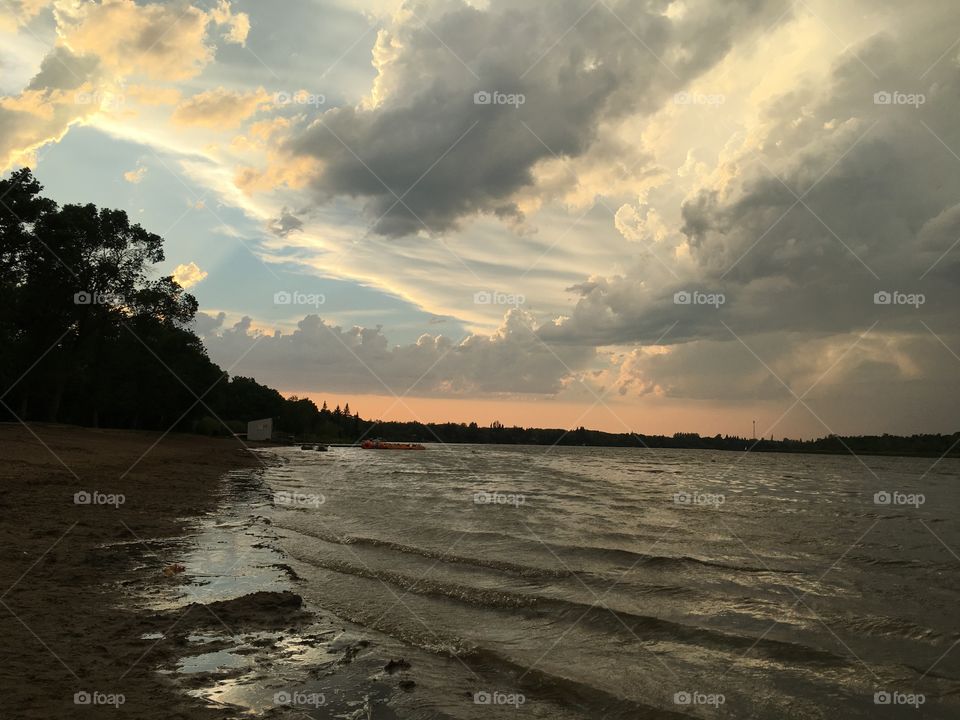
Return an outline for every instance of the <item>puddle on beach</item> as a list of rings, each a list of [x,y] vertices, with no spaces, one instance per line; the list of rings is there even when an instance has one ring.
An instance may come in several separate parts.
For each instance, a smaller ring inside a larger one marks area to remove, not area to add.
[[[389,719],[398,717],[385,703],[398,692],[396,680],[381,682],[384,660],[373,653],[363,631],[327,613],[313,614],[301,609],[293,574],[275,543],[278,537],[264,513],[271,502],[271,494],[246,471],[226,475],[224,497],[216,514],[201,518],[193,533],[167,541],[148,540],[113,544],[110,549],[130,557],[140,567],[158,568],[176,562],[184,567],[183,572],[156,582],[134,584],[137,604],[170,617],[168,630],[141,634],[141,639],[150,643],[157,671],[176,680],[191,694],[216,707],[231,707],[241,716]]]
[[[178,671],[182,673],[211,672],[216,672],[226,669],[231,669],[245,666],[249,663],[249,659],[227,651],[214,652],[185,657],[178,663]]]

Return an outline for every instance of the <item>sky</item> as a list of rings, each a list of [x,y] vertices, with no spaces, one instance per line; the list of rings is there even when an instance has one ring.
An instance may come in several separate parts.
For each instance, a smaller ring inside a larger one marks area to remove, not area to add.
[[[366,418],[597,428],[614,432],[732,434],[780,437],[960,431],[960,124],[960,12],[947,0],[483,0],[173,0],[1,0],[0,5],[0,172],[28,165],[56,201],[114,206],[165,239],[166,258],[156,273],[174,275],[201,304],[195,328],[218,365],[291,394],[350,406]]]

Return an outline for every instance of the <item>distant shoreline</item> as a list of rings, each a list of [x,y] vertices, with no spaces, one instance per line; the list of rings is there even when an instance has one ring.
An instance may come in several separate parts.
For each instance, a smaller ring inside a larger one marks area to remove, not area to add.
[[[426,438],[410,442],[418,442],[428,445],[464,445],[481,447],[486,446],[566,448],[576,447],[653,450],[685,450],[718,451],[744,454],[748,452],[769,454],[850,456],[901,457],[960,459],[960,443],[949,452],[930,450],[851,450],[845,448],[831,449],[769,447],[771,441],[761,441],[753,448],[750,441],[745,441],[745,447],[709,447],[693,445],[629,444],[613,443],[605,444],[541,443],[519,442],[475,441],[462,440],[454,441],[439,441],[435,438]],[[322,443],[330,447],[359,448],[359,443],[337,442]],[[299,442],[292,443],[276,443],[277,446],[297,446]]]

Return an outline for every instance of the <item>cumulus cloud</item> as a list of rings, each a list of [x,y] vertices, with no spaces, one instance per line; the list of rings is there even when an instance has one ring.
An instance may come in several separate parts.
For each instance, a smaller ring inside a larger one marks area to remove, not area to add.
[[[44,58],[36,75],[19,95],[0,98],[0,169],[31,162],[37,149],[62,138],[72,125],[85,121],[102,112],[115,113],[128,111],[128,101],[140,100],[151,104],[175,102],[176,90],[157,88],[149,93],[144,85],[132,85],[128,95],[123,86],[131,76],[176,82],[194,77],[214,58],[214,46],[208,42],[208,28],[224,24],[229,28],[227,41],[241,41],[243,23],[224,1],[211,13],[185,2],[139,4],[131,0],[105,0],[80,3],[62,0],[45,3],[35,0],[20,0],[11,11],[19,22],[29,18],[51,3],[58,37],[57,44]]]
[[[85,83],[78,92],[54,89],[50,90],[26,90],[16,97],[0,97],[0,169],[16,164],[31,164],[34,160],[36,151],[49,142],[61,139],[71,125],[100,111],[102,97],[96,94],[91,85]]]
[[[28,23],[50,4],[52,0],[8,0],[0,10],[0,30],[15,31],[18,26]]]
[[[98,78],[99,62],[98,57],[75,54],[66,46],[56,46],[42,60],[39,70],[27,86],[27,90],[74,90]]]
[[[124,87],[124,95],[130,100],[140,104],[148,106],[169,105],[174,105],[179,102],[181,95],[178,88],[143,84],[131,84]]]
[[[186,264],[181,264],[176,267],[173,272],[173,278],[179,285],[185,289],[190,288],[205,279],[209,274],[205,271],[201,270],[195,262],[191,262]]]
[[[141,74],[156,79],[181,80],[195,76],[213,57],[213,48],[205,42],[210,16],[198,8],[182,2],[139,5],[132,0],[103,0],[102,2],[82,3],[57,2],[55,11],[62,43],[76,54],[96,56],[106,69],[118,76]]]
[[[234,44],[245,45],[251,27],[249,16],[245,13],[235,13],[228,0],[221,0],[219,4],[212,12],[212,19],[219,25],[225,26],[224,38],[229,42]]]
[[[180,125],[196,126],[216,129],[236,127],[271,101],[271,96],[262,88],[248,92],[232,91],[219,87],[195,95],[185,100],[176,107],[172,116],[173,122]]]
[[[472,334],[457,343],[446,336],[424,334],[413,344],[391,346],[380,326],[343,328],[312,314],[302,319],[293,333],[262,334],[253,329],[252,319],[246,318],[224,330],[222,314],[218,321],[205,315],[200,321],[206,345],[215,360],[229,366],[249,350],[233,371],[238,374],[250,374],[271,385],[292,389],[311,388],[356,392],[401,394],[415,385],[417,395],[548,394],[559,392],[570,372],[580,370],[595,357],[592,349],[545,345],[535,333],[533,317],[520,309],[511,309],[495,334]]]
[[[44,58],[36,75],[18,95],[0,96],[0,171],[16,164],[30,164],[34,162],[36,151],[49,142],[59,141],[72,125],[103,111],[116,112],[122,105],[122,97],[101,83],[98,59],[74,54],[69,48],[57,47]]]
[[[123,176],[126,181],[132,184],[139,184],[144,178],[148,170],[147,166],[139,166],[134,169],[124,173]]]
[[[621,394],[631,398],[648,395],[683,401],[716,401],[728,408],[766,403],[769,409],[757,430],[782,436],[786,427],[799,417],[816,434],[855,432],[904,432],[921,427],[955,431],[958,419],[953,399],[960,390],[957,360],[934,334],[883,332],[879,326],[870,332],[816,336],[805,333],[770,333],[749,338],[749,348],[735,340],[709,340],[633,350],[617,360],[620,368],[614,383]]]
[[[691,2],[683,17],[670,17],[644,4],[624,0],[600,5],[583,0],[562,3],[491,0],[480,9],[456,0],[435,0],[412,3],[398,12],[390,26],[380,32],[373,56],[378,75],[370,95],[361,106],[334,108],[284,145],[287,155],[316,157],[323,168],[311,185],[320,202],[339,195],[363,198],[377,233],[395,236],[454,228],[460,219],[481,213],[520,220],[517,193],[534,185],[534,168],[543,161],[582,155],[596,142],[599,122],[656,109],[664,98],[722,58],[736,38],[786,18],[788,3],[778,0],[737,3]],[[496,95],[524,96],[524,103]]]
[[[615,276],[595,277],[574,287],[580,298],[569,316],[540,329],[545,338],[590,344],[642,345],[622,358],[621,390],[630,393],[706,398],[789,397],[784,388],[745,347],[743,340],[800,393],[822,367],[818,360],[834,357],[861,333],[876,328],[825,382],[836,398],[853,398],[861,381],[906,404],[912,394],[942,411],[944,404],[937,389],[957,371],[943,345],[960,348],[960,334],[953,319],[959,299],[960,239],[960,132],[954,120],[960,111],[960,79],[955,58],[939,57],[960,31],[960,18],[943,6],[918,11],[902,9],[894,32],[872,37],[843,56],[826,78],[809,78],[792,86],[762,110],[755,131],[734,137],[712,173],[699,163],[691,176],[697,182],[683,204],[680,223],[664,234],[659,219],[633,208],[617,213],[617,227],[629,240],[660,240],[681,253],[673,257],[674,277],[659,272],[650,258]],[[721,293],[725,302],[717,306],[676,302],[676,293]],[[929,353],[940,353],[942,362],[927,362]],[[813,363],[814,368],[797,368],[798,362]]]
[[[228,29],[225,38],[228,42],[244,44],[249,28],[249,18],[243,13],[234,14],[228,0],[222,0],[210,13],[183,0],[139,4],[131,0],[105,0],[81,3],[57,0],[54,6],[61,43],[77,54],[95,56],[102,65],[117,76],[142,75],[156,79],[181,80],[192,78],[213,59],[215,47],[208,41],[209,25],[225,25]]]

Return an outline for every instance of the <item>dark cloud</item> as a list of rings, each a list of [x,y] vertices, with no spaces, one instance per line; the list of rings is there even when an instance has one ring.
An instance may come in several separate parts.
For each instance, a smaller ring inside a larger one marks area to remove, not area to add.
[[[631,113],[655,111],[664,98],[713,65],[739,37],[785,16],[786,0],[756,0],[726,3],[692,2],[682,18],[673,20],[661,14],[667,3],[639,3],[628,0],[606,3],[493,0],[482,11],[457,0],[409,3],[410,12],[382,35],[376,54],[382,61],[375,91],[376,107],[334,108],[288,144],[287,152],[318,157],[324,170],[313,187],[321,201],[340,195],[363,198],[376,233],[394,236],[451,229],[460,219],[480,213],[519,218],[514,193],[532,184],[532,167],[553,155],[576,158],[595,142],[598,123]],[[523,105],[475,104],[475,92],[498,92],[524,96]]]
[[[26,90],[75,90],[96,77],[99,65],[99,59],[93,55],[83,56],[74,54],[70,49],[61,45],[54,48],[43,58],[39,71],[27,86]]]
[[[581,296],[568,321],[544,328],[544,337],[591,343],[652,342],[674,322],[678,323],[665,342],[680,343],[698,339],[732,339],[726,325],[743,335],[788,331],[819,334],[863,331],[878,321],[885,332],[927,333],[920,321],[947,327],[960,299],[960,249],[950,249],[960,237],[960,135],[960,80],[954,60],[933,64],[960,32],[960,15],[911,13],[912,20],[895,36],[874,37],[838,63],[827,85],[793,88],[768,108],[766,136],[754,147],[745,147],[732,163],[737,170],[722,191],[712,185],[694,193],[683,205],[681,230],[689,245],[692,265],[677,267],[679,279],[652,283],[648,265],[640,264],[622,277],[596,278],[573,289]],[[674,293],[684,291],[723,292],[726,302],[718,309],[675,305]],[[923,306],[874,304],[874,294],[882,291],[924,295]],[[877,104],[874,94],[887,92],[924,97],[914,104]]]
[[[944,7],[903,10],[894,34],[875,37],[844,54],[826,83],[792,87],[766,109],[763,134],[728,158],[727,184],[721,187],[712,179],[683,203],[681,232],[690,249],[689,262],[675,264],[679,277],[665,280],[652,259],[641,250],[634,266],[619,276],[594,278],[571,289],[580,296],[569,318],[540,327],[541,337],[553,341],[645,346],[623,356],[618,384],[622,393],[735,403],[770,400],[788,407],[794,398],[813,388],[808,400],[832,427],[827,427],[800,405],[797,409],[818,432],[873,430],[904,431],[922,427],[953,431],[960,420],[953,398],[958,388],[960,332],[954,317],[960,300],[960,180],[960,77],[956,53],[943,54],[960,33],[960,16]],[[687,290],[724,293],[725,303],[718,307],[675,304],[674,293]],[[922,296],[922,304],[876,304],[877,292]],[[879,93],[900,94],[900,100],[889,103]]]
[[[304,222],[286,208],[284,207],[279,218],[277,218],[270,223],[270,230],[275,234],[281,237],[285,237],[292,232],[302,229]]]

